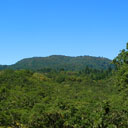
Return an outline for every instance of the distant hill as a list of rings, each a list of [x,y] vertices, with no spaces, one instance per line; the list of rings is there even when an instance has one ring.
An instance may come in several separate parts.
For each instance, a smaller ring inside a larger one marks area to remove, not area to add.
[[[111,67],[111,60],[110,60],[106,58],[100,57],[84,56],[73,57],[60,55],[51,55],[53,56],[45,57],[39,57],[27,58],[20,61],[13,65],[7,66],[0,66],[0,69],[10,68],[13,69],[28,69],[37,70],[47,68],[57,69],[72,70],[72,71],[81,70],[85,68],[87,66],[91,68],[100,69],[107,69],[110,65]]]
[[[0,65],[0,70],[2,70],[8,68],[8,66],[6,65]]]

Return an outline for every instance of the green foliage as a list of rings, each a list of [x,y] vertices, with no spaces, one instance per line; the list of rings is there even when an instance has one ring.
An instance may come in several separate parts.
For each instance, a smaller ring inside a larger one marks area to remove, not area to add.
[[[128,44],[127,42],[126,51],[124,48],[113,61],[113,63],[117,65],[117,66],[119,69],[122,65],[127,64],[128,64]]]
[[[127,128],[128,126],[128,73],[127,54],[127,50],[123,50],[116,59],[115,57],[114,63],[118,66],[117,70],[114,70],[110,67],[104,70],[102,69],[96,69],[85,66],[82,70],[70,71],[72,70],[67,71],[62,68],[58,70],[54,70],[47,68],[42,69],[37,71],[23,70],[11,70],[9,69],[0,71],[0,127],[3,128]],[[57,59],[54,55],[52,58]],[[65,59],[65,57],[62,58]]]
[[[25,59],[22,60],[13,65],[11,65],[5,68],[16,69],[28,69],[36,71],[39,70],[43,72],[51,72],[56,70],[59,71],[77,71],[82,70],[87,66],[91,68],[98,69],[106,69],[110,66],[113,67],[111,63],[111,60],[107,59],[108,58],[99,57],[83,56],[73,57],[57,55],[52,55],[54,56],[44,57],[37,57]],[[0,69],[2,69],[1,67]]]
[[[115,63],[117,65],[118,69],[116,73],[116,85],[121,88],[118,90],[122,91],[126,91],[128,88],[128,44],[127,42],[126,51],[125,49],[121,51],[121,53],[114,59],[113,63]]]
[[[51,72],[44,74],[28,71],[30,70],[9,70],[1,71],[0,74],[0,126],[10,127],[43,128],[48,128],[46,127],[53,128],[53,127],[60,128],[78,128],[93,127],[97,128],[102,127],[127,127],[127,113],[124,112],[127,111],[126,107],[127,103],[120,108],[116,105],[120,106],[122,101],[123,96],[118,95],[116,89],[112,84],[108,85],[107,84],[110,78],[110,74],[105,76],[103,80],[96,79],[94,80],[90,74],[94,74],[95,75],[99,73],[105,73],[102,71],[88,69],[89,73],[85,73],[88,71],[81,71],[81,73],[77,72],[65,72],[67,71],[54,72],[51,78]],[[119,101],[115,100],[114,97],[118,97]]]

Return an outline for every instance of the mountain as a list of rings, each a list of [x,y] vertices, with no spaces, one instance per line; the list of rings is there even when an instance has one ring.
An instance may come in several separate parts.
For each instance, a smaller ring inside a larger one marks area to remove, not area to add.
[[[0,70],[2,70],[8,68],[8,66],[6,65],[0,65]]]
[[[84,69],[87,66],[91,68],[100,69],[106,69],[111,66],[111,60],[110,60],[106,58],[100,57],[84,56],[73,57],[60,55],[51,55],[53,56],[43,57],[39,57],[27,58],[17,62],[18,63],[8,66],[8,68],[15,69],[28,69],[37,70],[47,68],[58,69],[62,69],[75,71]]]

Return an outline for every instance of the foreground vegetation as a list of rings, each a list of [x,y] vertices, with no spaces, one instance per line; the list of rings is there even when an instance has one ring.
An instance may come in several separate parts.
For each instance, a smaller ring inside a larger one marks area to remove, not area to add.
[[[78,71],[64,71],[63,69],[58,71],[50,70],[40,70],[36,71],[24,70],[11,70],[9,69],[0,71],[0,124],[1,128],[8,127],[13,128],[127,128],[128,126],[128,53],[127,49],[122,51],[113,61],[116,66],[116,70],[113,70],[110,68],[106,70],[102,70],[92,69],[87,66],[84,70]]]

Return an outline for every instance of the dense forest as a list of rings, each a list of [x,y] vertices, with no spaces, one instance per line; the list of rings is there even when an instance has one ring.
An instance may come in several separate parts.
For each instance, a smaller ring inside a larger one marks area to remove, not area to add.
[[[86,65],[87,66],[91,68],[100,69],[107,69],[109,67],[114,67],[111,64],[111,60],[110,60],[106,58],[100,57],[84,56],[72,57],[68,56],[56,55],[51,55],[53,56],[45,57],[38,57],[28,58],[21,60],[15,64],[11,65],[0,65],[0,69],[28,69],[36,71],[37,70],[45,69],[49,68],[51,69],[58,70],[63,69],[67,71],[78,71],[84,69]]]
[[[23,60],[12,66],[19,64],[23,66],[22,64],[27,65],[33,66],[32,69],[26,67],[22,69],[23,68],[8,68],[8,66],[1,66],[0,77],[0,128],[128,128],[128,43],[126,49],[123,49],[119,54],[112,62],[103,58],[98,59],[96,58],[92,61],[87,63],[81,60],[82,57],[77,58],[77,64],[75,59],[69,60],[67,65],[66,59],[72,59],[62,56],[57,61],[56,56],[48,57],[56,60],[55,61],[60,63],[60,68],[56,63],[52,69],[53,62],[48,61],[46,65],[50,65],[50,67],[38,68],[33,69],[34,62],[36,66],[36,58],[31,59]],[[29,64],[25,64],[29,61]],[[73,65],[74,62],[77,65]],[[89,60],[93,58],[88,58]]]

